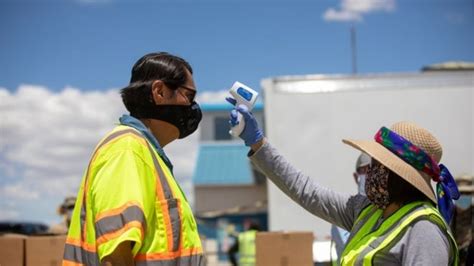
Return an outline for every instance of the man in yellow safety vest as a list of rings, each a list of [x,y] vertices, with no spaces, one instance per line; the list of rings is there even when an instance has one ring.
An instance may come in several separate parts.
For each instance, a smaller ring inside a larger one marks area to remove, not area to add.
[[[231,264],[235,265],[244,266],[254,266],[256,263],[256,248],[255,244],[256,236],[257,232],[260,231],[260,227],[256,222],[251,222],[247,227],[249,228],[238,235],[238,239],[234,244],[229,250],[228,253]],[[237,265],[236,253],[239,252],[239,259]]]
[[[204,265],[201,243],[192,211],[183,192],[173,176],[173,166],[163,150],[168,143],[188,136],[196,130],[202,117],[199,105],[195,102],[196,88],[193,78],[191,65],[181,58],[164,52],[147,54],[137,61],[133,67],[130,84],[121,91],[122,100],[130,115],[125,115],[120,118],[120,124],[103,138],[96,147],[83,178],[78,194],[64,251],[63,265]]]

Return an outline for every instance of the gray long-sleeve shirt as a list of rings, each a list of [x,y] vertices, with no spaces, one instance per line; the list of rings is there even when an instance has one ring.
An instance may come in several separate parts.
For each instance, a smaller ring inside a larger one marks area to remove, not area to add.
[[[357,217],[363,208],[369,204],[367,197],[362,195],[350,196],[336,192],[318,185],[315,181],[295,168],[267,142],[259,150],[249,156],[254,165],[287,195],[306,210],[328,222],[350,231]],[[375,265],[448,265],[450,261],[450,243],[444,232],[438,226],[427,220],[421,220],[409,226],[403,237],[389,250],[376,253],[373,261]],[[376,226],[382,224],[381,219]],[[351,232],[351,238],[355,232]]]

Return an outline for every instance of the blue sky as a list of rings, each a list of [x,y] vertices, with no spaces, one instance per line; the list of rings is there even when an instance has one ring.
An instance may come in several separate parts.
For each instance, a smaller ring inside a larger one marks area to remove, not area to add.
[[[265,77],[293,74],[338,73],[351,73],[349,41],[349,28],[353,21],[345,22],[326,20],[322,17],[329,8],[341,10],[341,1],[302,0],[248,1],[130,1],[104,0],[26,1],[0,0],[0,30],[2,38],[0,45],[0,86],[14,91],[20,84],[39,84],[58,91],[68,85],[87,90],[99,90],[126,86],[131,66],[143,54],[154,51],[167,51],[178,54],[189,60],[195,69],[195,78],[201,90],[219,90],[228,87],[235,80],[241,80],[258,89],[260,80]],[[449,60],[474,60],[474,3],[470,0],[415,0],[405,1],[359,0],[359,2],[375,5],[379,2],[393,3],[391,10],[377,9],[361,13],[362,21],[355,22],[358,39],[359,73],[382,72],[418,71],[423,65]]]
[[[351,24],[357,28],[358,62],[359,73],[394,72],[417,72],[423,65],[452,60],[474,61],[474,2],[470,0],[341,0],[337,1],[315,0],[208,0],[200,1],[48,0],[0,0],[0,219],[29,220],[51,223],[59,221],[55,210],[64,197],[75,194],[92,151],[98,140],[113,127],[119,115],[124,112],[117,90],[127,85],[131,67],[138,58],[148,52],[167,51],[182,56],[192,64],[201,102],[223,101],[227,89],[236,79],[260,91],[260,79],[274,76],[302,74],[351,74],[349,31]],[[192,193],[190,180],[194,167],[199,135],[195,135],[165,147],[175,166],[177,176],[188,193]]]

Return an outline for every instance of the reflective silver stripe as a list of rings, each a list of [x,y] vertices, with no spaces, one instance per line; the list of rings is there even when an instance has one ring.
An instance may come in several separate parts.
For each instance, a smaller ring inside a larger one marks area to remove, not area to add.
[[[148,142],[146,142],[149,149],[152,155],[153,162],[158,174],[158,178],[160,179],[161,186],[163,190],[163,192],[165,199],[171,199],[174,197],[173,196],[172,192],[165,175],[159,163],[158,164],[158,159],[156,158],[154,150]]]
[[[170,220],[172,228],[173,240],[173,247],[172,251],[176,251],[179,249],[181,236],[181,221],[179,213],[179,207],[178,205],[179,203],[177,199],[169,199],[168,201],[167,199],[168,205],[168,210],[170,218]]]
[[[131,129],[124,129],[126,130],[121,130],[113,133],[111,134],[102,141],[96,149],[97,152],[102,146],[103,146],[112,140],[122,135],[129,133],[135,134],[136,135],[141,137],[143,136],[136,131],[137,130]]]
[[[81,240],[84,241],[85,237],[83,234],[84,227],[86,222],[86,205],[85,201],[86,199],[85,194],[84,192],[83,202],[81,207],[80,216],[80,220],[81,236]]]
[[[446,236],[449,240],[451,245],[450,246],[452,254],[449,259],[450,259],[449,265],[453,264],[457,266],[457,254],[456,243],[454,239],[449,232],[448,226],[444,223],[443,218],[430,214],[423,214],[415,218],[405,225],[390,242],[386,244],[372,256],[370,263],[372,266],[374,263],[374,259],[377,253],[381,252],[385,252],[391,249],[395,244],[399,242],[411,225],[423,220],[431,222],[439,227],[442,231],[446,231],[448,235]],[[363,265],[363,260],[368,254],[371,251],[378,248],[378,246],[382,244],[385,239],[395,232],[392,232],[413,215],[415,215],[419,212],[431,208],[426,205],[422,205],[411,209],[409,213],[400,219],[396,227],[391,228],[390,232],[383,236],[383,238],[379,239],[371,244],[372,248],[371,249],[367,248],[360,253],[354,265]]]
[[[160,181],[164,196],[167,201],[168,205],[168,211],[170,218],[172,230],[172,236],[173,244],[172,251],[176,251],[179,249],[181,238],[181,221],[179,211],[179,201],[173,197],[173,195],[167,179],[160,165],[152,148],[147,141],[147,145],[152,155],[154,165],[156,170],[158,174],[158,177]]]
[[[368,246],[359,253],[353,265],[363,265],[364,258],[369,252],[375,249],[388,237],[393,233],[393,231],[401,225],[401,223],[410,217],[410,215],[417,211],[426,208],[423,204],[421,205],[416,205],[406,213],[407,214],[393,224],[383,232]],[[383,249],[384,250],[390,249],[395,244],[403,237],[410,224],[425,218],[423,216],[414,220],[402,230],[396,238],[394,238],[392,242]],[[373,259],[375,258],[375,254],[372,258]],[[373,261],[370,263],[373,264]]]
[[[172,192],[167,179],[161,167],[155,154],[154,149],[144,137],[140,133],[133,129],[127,129],[113,133],[103,140],[101,144],[97,147],[96,151],[98,150],[107,143],[116,138],[124,134],[131,133],[145,140],[145,142],[151,154],[155,168],[157,172],[158,176],[164,196],[168,203],[168,211],[170,218],[172,228],[173,242],[172,251],[176,251],[180,248],[181,234],[181,221],[179,213],[178,199],[174,199]],[[107,230],[112,227],[117,228],[118,222],[109,227],[106,222],[102,223],[98,226],[99,220],[96,224],[96,237],[97,236],[103,235],[111,231]],[[81,210],[81,228],[84,228],[86,212],[86,188],[84,188],[84,198],[82,206],[83,210]],[[101,228],[100,232],[97,228]],[[85,183],[87,185],[87,178]],[[143,215],[143,222],[145,219]],[[82,218],[82,213],[84,214]]]
[[[76,246],[66,243],[65,246],[64,251],[64,255],[63,259],[66,260],[82,264],[89,265],[100,265],[100,263],[97,254],[93,252],[87,251],[83,249],[80,247]]]
[[[362,227],[368,220],[377,210],[378,209],[374,207],[370,207],[374,205],[369,205],[362,209],[362,210],[359,215],[360,216],[365,209],[366,208],[372,208],[366,215],[359,220],[359,217],[356,218],[356,222],[351,229],[351,232],[358,232]],[[351,233],[349,236],[349,237],[346,242],[346,244],[350,243],[350,242],[354,237],[356,235],[355,233]]]
[[[179,208],[177,199],[174,199],[172,191],[170,187],[167,179],[159,163],[153,148],[147,140],[141,134],[134,130],[130,129],[114,133],[107,137],[99,147],[113,139],[123,134],[131,133],[145,140],[145,142],[151,154],[155,169],[156,169],[161,186],[164,196],[168,203],[168,211],[170,218],[172,229],[173,240],[173,244],[172,251],[176,251],[179,249],[181,237],[181,221],[179,213]]]
[[[143,212],[141,208],[137,206],[129,206],[121,213],[116,215],[105,217],[101,219],[95,223],[96,239],[106,234],[111,233],[120,229],[124,227],[128,223],[133,221],[137,221],[141,223],[144,231],[146,231],[146,220]]]
[[[86,223],[86,204],[87,206],[86,198],[87,190],[86,192],[87,186],[86,188],[89,175],[90,167],[92,163],[92,158],[89,163],[88,168],[86,174],[86,178],[84,183],[83,198],[80,215],[81,240],[83,241],[85,240],[85,236],[83,235],[85,223]],[[94,153],[93,157],[94,157],[96,152],[103,146],[112,140],[120,136],[128,133],[132,133],[136,135],[138,135],[138,134],[135,130],[131,129],[125,129],[127,130],[123,130],[115,132],[110,135],[103,140],[98,146],[95,150]]]
[[[201,254],[196,255],[179,257],[175,259],[169,260],[154,260],[140,261],[136,261],[136,265],[139,266],[202,266],[206,265],[205,261],[205,257]]]

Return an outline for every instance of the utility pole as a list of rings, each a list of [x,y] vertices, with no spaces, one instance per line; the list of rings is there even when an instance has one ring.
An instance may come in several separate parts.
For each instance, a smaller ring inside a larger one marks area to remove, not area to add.
[[[350,31],[351,39],[351,43],[352,61],[352,74],[355,75],[357,74],[357,55],[356,36],[356,32],[354,24],[352,24]]]

